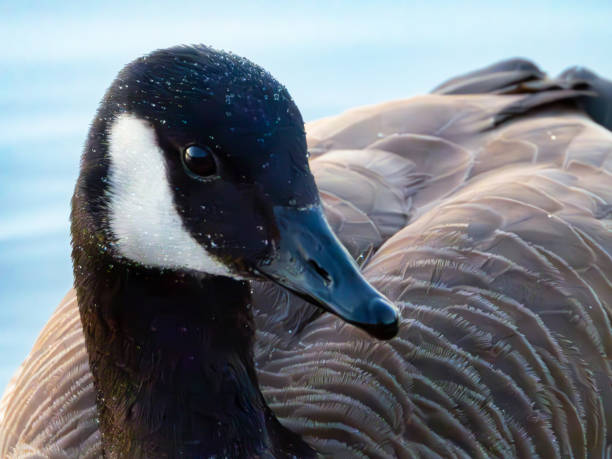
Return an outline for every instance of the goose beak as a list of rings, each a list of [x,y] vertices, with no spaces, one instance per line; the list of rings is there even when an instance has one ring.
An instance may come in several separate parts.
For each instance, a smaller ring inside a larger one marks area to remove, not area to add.
[[[389,339],[397,334],[399,319],[399,313],[396,307],[384,296],[371,286],[361,273],[351,256],[338,240],[327,223],[320,206],[317,206],[303,210],[291,207],[275,207],[274,211],[280,235],[277,250],[273,258],[259,262],[256,269],[266,277],[297,294],[312,303],[363,329],[376,338]]]

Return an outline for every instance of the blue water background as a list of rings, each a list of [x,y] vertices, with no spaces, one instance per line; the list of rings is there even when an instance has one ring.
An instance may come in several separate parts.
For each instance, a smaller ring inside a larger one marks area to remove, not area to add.
[[[307,121],[355,106],[424,93],[446,78],[510,56],[525,56],[534,60],[553,75],[570,65],[581,64],[612,77],[612,1],[575,2],[547,1],[468,2],[431,0],[427,2],[359,1],[290,2],[260,1],[256,2],[208,1],[166,3],[110,1],[93,3],[79,1],[41,2],[0,0],[0,392],[27,353],[44,323],[72,283],[68,226],[69,201],[88,124],[108,84],[124,63],[152,49],[182,43],[202,42],[241,54],[264,66],[289,88]]]

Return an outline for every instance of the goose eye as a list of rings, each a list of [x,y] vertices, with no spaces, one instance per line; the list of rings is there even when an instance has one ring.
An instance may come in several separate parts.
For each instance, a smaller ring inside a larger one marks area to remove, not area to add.
[[[193,145],[185,149],[183,153],[183,163],[188,172],[198,177],[207,177],[216,173],[216,163],[212,151],[206,147],[201,147]]]

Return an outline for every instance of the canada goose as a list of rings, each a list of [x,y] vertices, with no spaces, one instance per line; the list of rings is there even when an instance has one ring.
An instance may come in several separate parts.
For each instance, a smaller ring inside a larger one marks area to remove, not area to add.
[[[306,125],[310,164],[330,226],[362,267],[362,275],[396,306],[363,281],[325,227],[308,167],[301,117],[284,88],[260,68],[236,56],[199,46],[157,51],[128,65],[109,89],[90,132],[73,201],[72,226],[75,287],[60,304],[7,389],[0,406],[0,453],[5,457],[119,457],[308,457],[319,453],[339,457],[601,457],[611,455],[612,396],[610,362],[612,351],[612,145],[609,83],[577,68],[551,80],[528,61],[510,60],[448,81],[429,95],[360,108]],[[260,281],[265,275],[284,285]]]

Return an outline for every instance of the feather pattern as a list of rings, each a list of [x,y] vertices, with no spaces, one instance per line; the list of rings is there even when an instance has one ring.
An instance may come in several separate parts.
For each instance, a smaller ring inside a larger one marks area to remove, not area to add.
[[[254,282],[253,307],[257,330],[255,357],[260,386],[268,404],[286,427],[297,433],[321,453],[339,457],[482,457],[606,457],[612,449],[612,277],[612,133],[585,115],[590,110],[605,114],[611,102],[604,83],[589,73],[567,72],[558,79],[549,79],[530,61],[511,60],[450,80],[429,95],[357,109],[307,125],[312,168],[332,228],[362,266],[365,277],[399,306],[403,318],[398,336],[387,342],[378,341],[272,284]],[[75,296],[72,290],[58,307],[6,391],[0,406],[0,451],[3,457],[95,457],[102,453],[95,411],[95,398]]]

